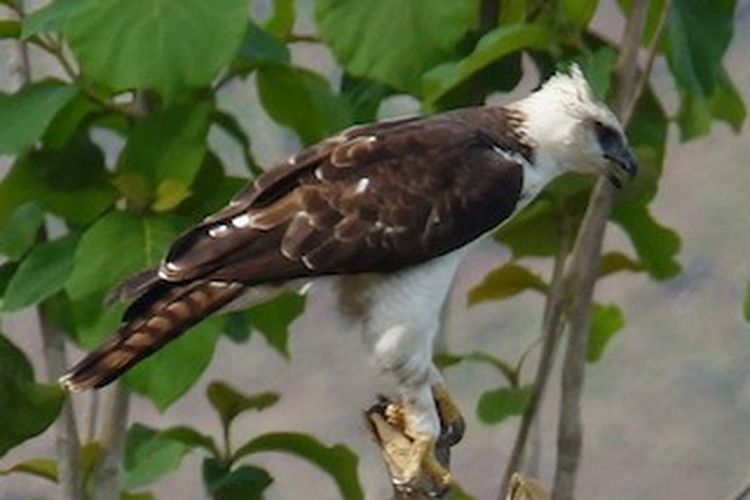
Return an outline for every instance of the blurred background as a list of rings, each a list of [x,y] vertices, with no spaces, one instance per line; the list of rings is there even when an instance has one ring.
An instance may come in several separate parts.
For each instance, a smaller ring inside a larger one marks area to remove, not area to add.
[[[601,362],[588,365],[583,405],[584,449],[578,489],[579,498],[653,499],[718,499],[727,497],[750,479],[750,325],[742,319],[742,306],[750,273],[750,217],[747,191],[750,184],[750,131],[746,125],[739,134],[718,122],[709,134],[684,144],[671,126],[659,193],[650,207],[658,221],[678,231],[683,243],[678,258],[683,272],[665,281],[651,281],[638,274],[620,274],[597,284],[597,301],[619,303],[627,323],[611,341]],[[268,389],[282,394],[279,404],[265,412],[243,416],[233,427],[236,437],[280,430],[307,432],[327,443],[344,443],[359,456],[361,481],[368,498],[386,498],[391,491],[378,452],[366,433],[360,412],[372,403],[376,388],[387,393],[390,387],[370,364],[361,343],[332,312],[333,297],[327,283],[320,283],[309,297],[304,314],[293,323],[289,342],[290,362],[273,351],[261,335],[253,335],[245,345],[220,340],[208,369],[186,395],[162,413],[142,397],[131,400],[131,420],[157,428],[186,423],[218,434],[217,418],[204,398],[208,382],[220,378],[249,393]],[[451,352],[487,351],[514,361],[539,334],[543,301],[538,295],[523,294],[513,300],[467,306],[467,293],[486,273],[509,259],[509,250],[495,241],[484,241],[463,265],[451,298],[443,342]],[[464,440],[454,451],[453,472],[464,489],[478,499],[495,498],[516,430],[517,416],[492,426],[478,420],[474,411],[481,393],[504,382],[494,370],[482,364],[462,363],[446,369],[445,378],[469,422]],[[257,94],[254,76],[226,84],[218,94],[218,108],[232,111],[252,140],[252,155],[264,168],[301,149],[297,135],[268,117]],[[309,464],[284,454],[263,454],[252,459],[277,477],[266,494],[270,498],[328,498],[338,497],[334,482]],[[736,7],[734,35],[724,63],[745,103],[750,100],[750,0],[739,0]],[[203,498],[199,454],[187,454],[181,467],[148,489],[159,498]],[[29,356],[37,374],[45,374],[36,314],[23,311],[2,317],[3,332]],[[550,485],[553,468],[560,380],[556,370],[545,397],[541,425],[541,480]],[[335,58],[323,44],[292,45],[292,62],[329,76],[334,81],[341,76]],[[27,476],[0,477],[0,499],[56,498],[55,486]],[[625,18],[614,1],[601,1],[590,24],[604,39],[618,41]],[[650,81],[670,116],[676,114],[680,99],[663,57],[657,57]],[[54,455],[52,430],[16,448],[1,460],[4,467],[28,458]],[[0,88],[9,92],[17,87],[15,47],[0,43]],[[377,112],[380,118],[420,112],[419,101],[402,95],[384,99]],[[208,140],[227,165],[241,165],[242,155],[227,135],[212,132]],[[316,33],[312,1],[298,0],[295,33]],[[111,163],[124,145],[117,135],[101,130],[94,135]],[[491,101],[511,100],[530,91],[538,83],[531,68],[511,94],[492,94]],[[631,243],[620,228],[609,227],[606,247],[632,253]],[[38,52],[32,52],[34,76],[46,73],[61,75],[52,60]],[[252,13],[260,18],[273,8],[271,0],[255,0]],[[526,265],[542,274],[549,274],[549,260],[531,258]],[[0,178],[7,173],[13,158],[0,156]],[[75,405],[83,411],[87,396],[76,396]],[[75,360],[83,351],[71,349],[67,359]]]

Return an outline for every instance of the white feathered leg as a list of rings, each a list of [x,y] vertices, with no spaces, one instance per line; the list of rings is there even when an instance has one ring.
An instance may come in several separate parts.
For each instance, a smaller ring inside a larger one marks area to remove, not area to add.
[[[440,376],[432,362],[433,343],[439,328],[440,311],[449,291],[451,283],[463,253],[457,252],[401,272],[385,275],[366,275],[347,277],[342,281],[341,298],[346,310],[355,318],[362,321],[364,339],[379,367],[394,377],[398,386],[399,400],[386,406],[383,413],[387,422],[373,421],[372,414],[368,415],[375,428],[387,423],[402,432],[406,440],[394,435],[392,440],[381,443],[393,480],[408,488],[418,485],[423,473],[439,489],[445,488],[450,480],[449,472],[435,459],[435,446],[440,434],[441,424],[432,385],[442,387]]]

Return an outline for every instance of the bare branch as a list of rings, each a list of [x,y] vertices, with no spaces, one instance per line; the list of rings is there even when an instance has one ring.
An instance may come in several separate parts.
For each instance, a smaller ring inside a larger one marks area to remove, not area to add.
[[[569,222],[565,221],[561,226],[561,243],[556,256],[552,275],[550,292],[545,307],[543,326],[544,341],[530,400],[522,417],[511,454],[504,473],[500,491],[498,498],[501,500],[507,497],[513,474],[520,470],[525,451],[530,429],[537,417],[548,379],[553,366],[558,341],[563,329],[562,315],[565,298],[565,292],[564,271],[572,235],[572,229]]]
[[[606,179],[600,179],[593,192],[572,253],[570,267],[567,275],[571,284],[570,295],[573,299],[569,316],[571,330],[563,366],[561,403],[558,433],[558,450],[553,495],[554,500],[569,500],[573,498],[582,444],[582,430],[580,404],[584,380],[586,347],[589,335],[591,304],[601,252],[604,233],[614,199],[614,189]],[[650,3],[646,0],[637,0],[633,3],[627,22],[617,66],[618,84],[618,93],[615,100],[615,108],[626,126],[632,115],[625,116],[640,96],[645,85],[640,83],[637,57]],[[648,71],[653,61],[666,17],[664,11],[661,16],[659,30],[655,33],[648,57]],[[669,9],[669,1],[663,8]]]
[[[75,412],[70,398],[68,396],[63,404],[60,414],[55,423],[55,443],[58,468],[58,482],[61,492],[61,498],[68,500],[75,500],[83,498],[83,484],[81,472],[80,440],[77,427]],[[54,383],[63,374],[66,361],[64,340],[61,332],[55,330],[47,320],[42,309],[38,307],[37,312],[43,343],[43,348],[47,374],[49,380]]]
[[[55,445],[58,468],[58,483],[60,487],[60,496],[65,500],[75,500],[83,498],[83,483],[81,473],[80,441],[77,426],[75,412],[70,398],[66,398],[62,406],[61,411],[55,423]],[[66,364],[65,346],[62,334],[53,327],[48,320],[41,304],[36,310],[42,339],[45,364],[48,380],[54,384],[62,374]],[[19,57],[19,67],[18,74],[22,88],[32,82],[32,69],[27,40],[18,39],[17,46]],[[18,0],[9,4],[16,13],[21,22],[25,16],[25,9],[24,0]],[[39,233],[38,238],[43,241],[47,239],[47,233],[43,228]]]
[[[727,497],[726,496],[726,500],[746,500],[750,499],[750,482],[749,482],[736,492]]]
[[[621,116],[622,123],[626,126],[631,122],[637,104],[646,87],[661,41],[663,31],[665,27],[671,7],[672,0],[665,0],[659,20],[647,52],[647,56],[645,65],[636,84],[631,98],[623,110]]]
[[[129,409],[129,394],[120,383],[116,383],[109,393],[100,439],[102,449],[94,473],[93,500],[118,500],[120,496],[121,484],[120,463],[124,448]]]

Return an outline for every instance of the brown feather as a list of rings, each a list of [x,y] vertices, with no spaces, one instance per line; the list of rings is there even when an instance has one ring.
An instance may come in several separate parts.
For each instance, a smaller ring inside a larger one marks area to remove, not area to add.
[[[392,271],[434,258],[468,243],[503,222],[514,211],[522,189],[522,166],[495,151],[496,146],[513,151],[532,163],[534,147],[526,141],[518,124],[523,118],[502,106],[459,110],[425,118],[415,117],[351,128],[304,151],[269,170],[241,192],[223,209],[179,237],[170,249],[158,274],[152,269],[128,281],[114,293],[119,297],[138,296],[126,313],[117,336],[85,358],[61,380],[69,389],[78,390],[105,385],[124,371],[242,293],[249,286],[325,274]],[[226,288],[212,286],[215,281],[226,282]]]
[[[70,369],[60,382],[67,389],[76,392],[106,385],[138,362],[152,354],[167,343],[175,339],[187,329],[197,323],[241,294],[245,287],[238,283],[226,283],[219,285],[212,282],[197,282],[187,286],[173,285],[157,297],[152,297],[148,305],[139,304],[137,308],[141,311],[137,318],[125,322],[114,336]]]

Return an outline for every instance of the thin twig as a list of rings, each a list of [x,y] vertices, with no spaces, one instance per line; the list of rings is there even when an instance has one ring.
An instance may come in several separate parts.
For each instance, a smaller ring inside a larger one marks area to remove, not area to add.
[[[93,442],[96,437],[96,432],[98,420],[99,404],[99,391],[89,391],[88,411],[86,415],[85,430],[86,428],[85,438],[86,442]]]
[[[102,430],[100,438],[101,449],[94,473],[93,500],[119,500],[121,487],[120,461],[124,450],[125,437],[129,411],[129,394],[118,381],[108,395],[108,402],[102,424]]]
[[[22,87],[30,83],[32,79],[31,64],[29,53],[28,46],[25,40],[19,38],[17,41],[17,47],[19,59],[18,66],[18,74]],[[23,0],[18,0],[16,3],[12,2],[8,5],[15,11],[20,22],[22,22],[25,17],[25,8]]]
[[[530,430],[539,410],[549,376],[553,366],[557,344],[564,325],[561,319],[565,297],[564,269],[569,250],[572,233],[572,229],[569,223],[565,222],[561,226],[561,242],[555,259],[548,299],[546,303],[542,328],[544,340],[533,387],[529,402],[524,411],[516,436],[510,457],[505,470],[498,498],[502,500],[506,498],[511,479],[514,473],[519,471],[523,459]]]
[[[600,179],[593,192],[573,249],[568,274],[571,285],[570,295],[573,299],[569,313],[570,333],[563,366],[561,403],[558,432],[558,449],[553,492],[553,500],[569,500],[573,498],[582,445],[582,429],[580,405],[585,371],[585,356],[589,333],[592,297],[598,271],[604,233],[614,199],[614,189],[606,179]],[[637,56],[648,13],[648,0],[636,0],[631,8],[621,46],[621,51],[617,66],[618,92],[615,103],[617,112],[626,125],[623,114],[630,107],[634,107],[644,87],[636,83],[639,74]],[[658,42],[653,42],[650,51],[658,50]],[[654,34],[655,40],[661,36],[661,31]],[[654,56],[650,53],[648,58],[652,60]]]
[[[750,481],[736,492],[727,497],[726,500],[746,500],[750,499]]]
[[[633,91],[633,95],[638,97],[631,99],[622,111],[621,118],[623,124],[629,124],[631,121],[638,102],[638,98],[642,95],[648,81],[657,54],[658,54],[662,36],[671,7],[672,0],[665,0],[654,34],[648,49],[646,61]]]
[[[286,43],[314,43],[312,44],[322,43],[322,41],[317,35],[307,34],[289,33],[285,38]]]
[[[68,396],[63,404],[60,414],[55,423],[55,442],[58,470],[58,482],[60,489],[60,497],[66,500],[77,500],[83,497],[83,485],[81,471],[80,441],[76,421],[76,416],[71,400]],[[53,384],[63,373],[66,365],[65,346],[61,332],[57,331],[47,320],[43,308],[37,307],[37,315],[42,336],[44,356],[48,379]]]

